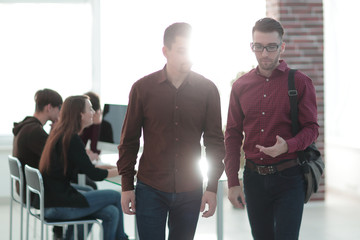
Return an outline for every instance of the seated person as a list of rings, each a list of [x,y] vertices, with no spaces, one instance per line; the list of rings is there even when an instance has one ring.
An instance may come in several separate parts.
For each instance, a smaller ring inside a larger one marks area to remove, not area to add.
[[[97,149],[97,143],[99,139],[100,132],[101,118],[101,114],[100,101],[99,97],[96,93],[92,92],[88,92],[83,95],[85,95],[89,96],[92,107],[93,108],[95,112],[93,116],[93,124],[85,128],[82,132],[80,136],[85,146],[86,146],[89,140],[90,140],[90,149],[86,149],[86,151],[91,161],[94,161],[99,160],[99,155],[101,151]],[[86,185],[90,186],[94,189],[97,189],[97,186],[95,182],[91,180],[88,176],[87,177],[86,175],[85,180]],[[78,175],[76,172],[71,182],[78,183]]]
[[[59,117],[60,108],[63,102],[62,97],[56,91],[49,89],[43,89],[37,91],[34,98],[35,102],[35,111],[33,116],[27,116],[20,122],[14,124],[13,132],[14,136],[13,143],[13,150],[12,155],[18,158],[22,165],[23,172],[26,164],[34,168],[38,168],[39,163],[42,151],[49,134],[42,128],[49,120],[54,126]],[[53,229],[54,235],[54,239],[62,239],[62,227],[55,226]],[[26,182],[24,182],[23,190],[24,202],[26,201]]]
[[[97,149],[97,144],[99,139],[101,122],[102,120],[102,113],[100,105],[100,101],[99,97],[96,93],[92,92],[88,92],[83,95],[85,95],[89,96],[90,100],[90,101],[95,112],[93,118],[93,124],[88,127],[85,128],[80,136],[86,146],[88,141],[90,140],[90,149],[87,149],[87,152],[91,160],[97,160],[99,159],[99,155],[101,151]]]
[[[93,180],[98,181],[102,180],[108,177],[113,177],[118,175],[117,168],[107,169],[100,169],[95,167],[91,162],[86,152],[85,147],[79,135],[80,135],[84,128],[90,126],[93,122],[94,111],[88,96],[73,96],[66,99],[60,111],[60,118],[58,122],[51,132],[46,143],[40,160],[39,169],[42,174],[44,182],[45,198],[45,217],[49,219],[68,220],[76,219],[84,217],[92,217],[101,219],[104,231],[104,240],[113,240],[115,239],[124,240],[128,238],[124,231],[123,222],[123,215],[121,207],[121,197],[120,193],[114,190],[97,190],[85,192],[80,192],[70,185],[70,181],[73,173],[81,171]],[[73,235],[69,227],[65,238],[69,238]],[[79,239],[82,239],[81,232],[79,230]]]

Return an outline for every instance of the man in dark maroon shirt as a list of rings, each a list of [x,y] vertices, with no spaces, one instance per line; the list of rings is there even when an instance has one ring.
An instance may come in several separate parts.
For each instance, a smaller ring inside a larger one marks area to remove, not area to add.
[[[300,130],[294,137],[291,130],[290,103],[288,92],[288,74],[290,69],[280,56],[285,50],[283,39],[284,30],[279,22],[270,18],[264,18],[256,22],[252,34],[253,40],[251,48],[257,58],[258,64],[257,68],[239,78],[233,85],[230,98],[227,127],[225,135],[226,154],[225,161],[225,169],[228,179],[229,192],[227,196],[235,207],[244,208],[242,203],[246,204],[253,236],[257,240],[261,239],[268,240],[274,239],[281,240],[289,240],[298,239],[302,216],[305,193],[302,171],[297,158],[297,151],[303,150],[317,139],[318,133],[317,110],[315,90],[311,79],[299,71],[295,72],[295,85],[298,92],[298,117]],[[240,148],[244,139],[243,149],[245,153],[246,163],[243,180],[245,196],[240,186],[238,175],[240,160]]]
[[[144,77],[136,82],[131,89],[126,117],[124,123],[119,150],[119,160],[117,164],[122,180],[122,204],[123,212],[129,214],[136,214],[137,223],[140,239],[145,240],[160,240],[165,239],[166,218],[168,218],[169,240],[185,240],[193,239],[200,210],[203,217],[209,217],[214,214],[216,207],[216,200],[217,184],[224,168],[222,161],[225,153],[222,129],[219,93],[215,85],[209,80],[191,70],[191,63],[189,59],[189,45],[191,26],[186,23],[174,23],[165,30],[163,53],[167,60],[165,67],[161,70]],[[205,147],[207,161],[209,165],[207,188],[204,193],[202,189],[203,179],[200,172],[199,161],[201,157],[201,137]],[[139,140],[143,130],[144,146],[138,168],[136,191],[134,192],[135,165],[139,148]],[[204,209],[207,204],[209,209]]]

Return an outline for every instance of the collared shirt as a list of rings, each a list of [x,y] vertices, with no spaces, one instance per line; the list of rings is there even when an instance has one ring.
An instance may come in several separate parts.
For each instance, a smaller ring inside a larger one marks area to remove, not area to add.
[[[299,71],[295,72],[295,86],[298,92],[298,116],[300,131],[296,136],[292,136],[290,112],[290,102],[288,94],[288,73],[290,69],[282,59],[279,65],[272,73],[271,77],[265,77],[259,74],[258,69],[254,69],[241,77],[233,84],[230,99],[227,126],[225,136],[226,153],[225,162],[225,168],[228,179],[228,183],[229,187],[235,186],[239,185],[238,177],[238,173],[240,161],[240,148],[244,138],[244,143],[243,147],[245,154],[245,158],[250,159],[256,164],[265,165],[275,164],[286,159],[297,159],[297,151],[303,150],[313,142],[315,141],[318,136],[317,110],[315,89],[311,79]],[[276,135],[278,135],[286,140],[288,147],[288,152],[273,158],[260,152],[256,147],[257,144],[267,147],[273,146],[276,142]]]
[[[141,132],[143,131],[144,145],[138,168],[137,179],[158,190],[172,193],[192,191],[202,186],[203,180],[199,164],[201,156],[201,136],[205,147],[207,161],[209,166],[207,191],[217,192],[217,183],[224,169],[223,160],[225,154],[221,120],[220,99],[217,88],[211,81],[196,73],[191,71],[178,89],[167,79],[165,67],[163,70],[153,73],[137,81],[133,86],[130,93],[128,108],[123,127],[119,149],[119,159],[117,163],[120,175],[122,175],[122,191],[134,190],[135,166],[140,143]]]

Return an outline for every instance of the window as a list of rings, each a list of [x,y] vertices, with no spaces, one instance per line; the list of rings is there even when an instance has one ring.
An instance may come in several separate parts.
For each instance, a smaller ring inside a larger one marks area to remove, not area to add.
[[[0,119],[0,135],[11,135],[13,121],[21,121],[25,116],[34,114],[34,94],[38,89],[50,88],[59,92],[64,99],[70,95],[81,94],[90,90],[100,93],[101,103],[127,104],[129,91],[133,83],[140,78],[163,67],[166,61],[161,51],[163,34],[166,27],[174,22],[183,21],[190,23],[193,27],[194,40],[193,69],[211,80],[218,86],[221,96],[223,116],[223,123],[226,123],[228,100],[232,81],[240,71],[246,72],[257,64],[249,46],[251,40],[251,29],[256,20],[265,16],[265,0],[244,1],[230,0],[225,2],[217,0],[178,0],[174,1],[160,0],[119,1],[115,0],[29,0],[3,0],[0,4],[0,64],[1,68],[0,77],[2,86],[0,90],[0,100],[3,104],[2,115]],[[100,34],[93,37],[92,28],[94,23],[99,24]],[[94,50],[92,42],[100,39],[99,48]],[[101,66],[100,80],[94,77]],[[98,62],[95,70],[92,63],[94,59]]]
[[[62,1],[66,3],[45,3],[46,1],[13,4],[5,3],[0,3],[0,63],[1,69],[0,73],[1,85],[0,95],[2,106],[2,112],[0,120],[0,135],[11,135],[12,124],[22,120],[25,116],[33,114],[35,106],[34,95],[38,89],[50,88],[59,92],[64,98],[70,95],[81,94],[91,89],[92,80],[91,51],[91,30],[92,18],[91,5],[85,1],[71,1],[76,3],[69,4],[70,1]]]

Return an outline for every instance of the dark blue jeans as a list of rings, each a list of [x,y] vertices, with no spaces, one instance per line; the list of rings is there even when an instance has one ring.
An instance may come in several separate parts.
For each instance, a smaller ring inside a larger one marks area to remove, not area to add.
[[[127,236],[124,231],[123,222],[123,215],[121,207],[121,196],[119,192],[112,190],[93,190],[95,191],[81,192],[84,196],[89,204],[89,207],[78,208],[64,207],[59,207],[45,208],[45,217],[49,219],[66,220],[76,219],[89,216],[92,217],[97,218],[102,220],[102,222],[104,233],[104,240],[118,240],[127,239]],[[72,239],[74,235],[72,234],[73,228],[69,228],[66,235],[66,239]],[[79,239],[82,239],[82,229],[79,232]]]
[[[168,240],[190,240],[194,238],[199,215],[202,195],[202,187],[195,191],[178,193],[168,193],[157,190],[139,181],[138,180],[136,187],[136,218],[140,240],[165,240],[166,219],[168,218],[169,235]]]
[[[253,236],[255,240],[298,240],[303,211],[305,191],[304,181],[301,167],[297,166],[285,170],[276,174],[264,176],[245,168],[244,175],[244,188],[248,214]]]

